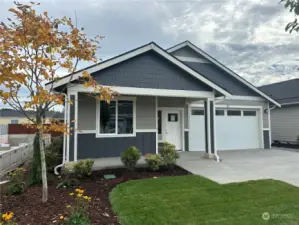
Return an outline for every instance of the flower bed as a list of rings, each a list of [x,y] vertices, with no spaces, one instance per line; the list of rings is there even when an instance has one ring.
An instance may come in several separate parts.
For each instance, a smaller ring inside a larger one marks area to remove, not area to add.
[[[16,196],[5,196],[2,192],[1,195],[0,208],[2,213],[9,211],[14,212],[14,218],[18,225],[38,225],[63,224],[63,221],[70,216],[70,211],[67,206],[73,201],[73,196],[69,194],[79,187],[86,191],[83,193],[91,198],[87,212],[92,224],[101,225],[114,225],[119,224],[116,216],[112,210],[109,200],[109,192],[118,184],[130,180],[150,178],[165,176],[177,176],[189,174],[190,173],[176,166],[172,171],[161,167],[159,171],[151,172],[145,168],[137,168],[134,172],[130,172],[126,169],[122,168],[114,169],[109,169],[93,172],[90,178],[86,179],[80,179],[77,187],[66,189],[56,189],[56,185],[61,181],[58,179],[54,179],[49,185],[49,198],[48,202],[43,204],[41,201],[41,186],[29,187],[23,194]],[[106,174],[114,174],[117,178],[109,180],[105,180],[102,176]]]

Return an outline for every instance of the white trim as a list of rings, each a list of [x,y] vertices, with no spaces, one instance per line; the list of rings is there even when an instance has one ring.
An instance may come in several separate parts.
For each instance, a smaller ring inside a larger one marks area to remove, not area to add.
[[[261,123],[259,123],[260,129],[260,138],[261,136],[260,141],[260,148],[264,149],[264,137],[263,133],[264,129],[263,120],[263,115],[264,111],[262,105],[259,110],[260,112],[260,118],[259,122]]]
[[[233,100],[242,100],[257,101],[265,101],[265,99],[261,97],[251,96],[242,96],[234,95],[230,98]]]
[[[213,97],[214,93],[213,92],[205,91],[194,91],[178,90],[166,89],[144,88],[126,87],[112,86],[102,86],[104,87],[108,87],[119,94],[124,95],[132,95],[153,96],[174,97],[178,97],[199,98],[204,98]],[[68,90],[72,91],[89,93],[93,93],[94,89],[90,87],[88,88],[81,84],[77,84],[79,85],[73,85],[68,87]]]
[[[136,133],[150,133],[155,132],[156,134],[156,129],[136,129]]]
[[[260,109],[264,108],[261,106],[245,105],[236,105],[220,104],[222,105],[215,104],[215,108],[218,109],[216,108],[220,108],[235,109],[233,108],[242,109]],[[198,104],[194,103],[196,104],[190,104],[191,107],[204,107],[204,104]]]
[[[131,58],[151,50],[155,51],[157,53],[176,65],[207,85],[228,97],[231,97],[231,94],[224,89],[209,80],[203,76],[186,65],[175,57],[169,54],[165,51],[163,50],[154,43],[150,43],[150,44],[119,56],[110,60],[108,60],[97,65],[95,65],[82,71],[75,73],[71,76],[66,77],[62,78],[53,84],[53,88],[57,87],[70,82],[79,78],[82,77],[84,71],[86,71],[91,74],[92,73],[103,69]],[[46,88],[50,88],[52,85],[52,83],[48,84],[46,84]],[[72,79],[69,78],[71,77]]]
[[[272,147],[272,137],[271,122],[271,114],[270,105],[268,101],[268,110],[267,108],[268,116],[268,120],[269,134],[269,144],[270,144],[269,146],[271,150]]]
[[[253,85],[241,77],[231,70],[229,69],[218,61],[210,56],[205,52],[200,49],[199,48],[188,41],[186,41],[169,49],[166,51],[170,53],[179,49],[183,47],[187,46],[191,48],[195,51],[204,56],[205,58],[224,70],[225,71],[238,80],[253,90],[266,99],[278,106],[281,107],[281,105],[276,101],[268,96],[262,92],[257,88]]]
[[[213,101],[213,125],[214,125],[213,129],[214,133],[213,132],[214,140],[214,154],[216,157],[218,162],[219,160],[218,154],[217,143],[217,136],[216,132],[217,134],[216,129],[217,129],[216,126],[217,128],[216,122],[217,124],[216,119],[216,103],[217,102]]]
[[[271,129],[268,128],[264,128],[262,129],[267,131],[268,130],[269,131]]]
[[[70,95],[68,92],[68,104],[67,102],[68,106],[67,117],[68,130],[69,134],[67,136],[67,146],[66,159],[67,157],[66,162],[69,162],[70,144],[70,110],[71,112],[70,108],[71,109],[69,101],[70,101]]]
[[[185,128],[184,130],[185,132],[189,132],[191,130],[189,128]]]
[[[116,128],[115,133],[111,134],[101,134],[99,133],[100,129],[99,125],[100,123],[100,101],[97,101],[96,104],[96,138],[103,138],[122,137],[136,137],[136,97],[117,97],[111,101],[116,101],[116,119],[115,126]],[[118,130],[118,101],[120,100],[128,100],[133,101],[133,133],[131,134],[117,134]]]
[[[294,105],[299,104],[299,102],[293,102],[289,103],[285,103],[281,104],[281,106],[292,105]]]
[[[208,149],[208,154],[211,154],[211,129],[210,124],[211,120],[210,109],[210,101],[208,98],[206,101],[207,105],[207,109],[205,111],[205,115],[206,113],[208,118],[207,120],[207,124],[205,124],[207,127],[207,133],[206,136],[207,134],[208,145],[207,143]]]
[[[155,100],[155,105],[156,119],[156,131],[155,129],[156,135],[156,154],[160,153],[158,151],[158,137],[159,139],[158,132],[158,98],[156,95]]]
[[[163,111],[173,111],[171,110],[177,111],[175,110],[180,111],[181,117],[181,139],[182,151],[186,151],[185,150],[184,142],[185,144],[184,138],[185,140],[184,135],[184,107],[158,107],[157,109],[157,113],[159,109],[160,110],[162,111],[162,115],[163,115]],[[165,142],[165,138],[163,134],[163,130],[162,133],[162,140],[158,141],[159,143],[164,142]]]
[[[177,58],[182,61],[191,62],[206,63],[210,64],[210,62],[205,59],[192,57],[178,56],[174,56]]]
[[[75,116],[74,114],[75,119],[74,130],[74,159],[75,163],[77,160],[78,142],[78,137],[77,139],[78,133],[78,105],[78,92],[77,92],[74,94],[75,98],[75,103],[73,103],[74,105],[74,112]]]
[[[96,134],[96,130],[78,130],[78,134]]]

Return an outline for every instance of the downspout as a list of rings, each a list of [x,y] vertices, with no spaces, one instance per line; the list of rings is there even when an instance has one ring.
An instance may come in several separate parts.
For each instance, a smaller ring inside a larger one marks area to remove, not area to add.
[[[67,136],[65,132],[64,131],[63,142],[63,157],[62,164],[57,165],[54,169],[55,176],[59,174],[57,170],[59,170],[57,169],[63,167],[64,163],[65,165],[66,157],[66,142]],[[64,114],[64,124],[66,124],[68,109],[67,94],[63,93],[60,94],[64,95],[65,99]]]
[[[216,160],[218,163],[221,162],[220,158],[218,154],[218,150],[216,148],[214,153]],[[226,95],[225,97],[224,95],[222,99],[218,99],[218,101],[215,101],[214,111],[215,113],[216,107],[216,103],[222,102],[222,101],[226,100]],[[214,131],[215,133],[215,129],[214,127]]]

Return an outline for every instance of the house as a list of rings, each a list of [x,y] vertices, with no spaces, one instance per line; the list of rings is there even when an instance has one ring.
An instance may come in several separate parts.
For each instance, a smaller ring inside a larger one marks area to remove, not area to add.
[[[259,89],[266,93],[278,102],[281,106],[281,108],[277,107],[273,107],[271,111],[271,130],[272,142],[288,143],[293,144],[298,142],[297,138],[299,134],[299,79],[294,79],[290,80],[263,86]]]
[[[152,42],[110,59],[86,68],[71,75],[67,75],[54,82],[46,84],[46,88],[57,91],[66,90],[68,97],[75,103],[70,105],[66,102],[66,110],[69,121],[76,120],[70,125],[75,129],[71,129],[72,135],[67,137],[65,158],[66,162],[87,158],[118,157],[128,147],[134,145],[138,147],[142,153],[157,153],[159,143],[166,141],[175,145],[177,150],[186,151],[204,152],[206,157],[217,158],[217,151],[265,148],[270,148],[270,119],[269,108],[275,106],[280,107],[279,103],[236,74],[225,66],[190,42],[186,41],[166,50]],[[85,87],[78,81],[84,70],[88,71],[99,83],[105,86],[110,86],[121,95],[109,104],[103,101],[97,101],[87,94],[94,90]]]
[[[5,109],[0,109],[0,124],[17,124],[28,123],[29,121],[27,117],[22,113],[12,109],[8,109],[4,108]],[[63,117],[63,113],[54,111],[50,111],[46,112],[46,123],[48,123],[51,118],[57,119],[59,120],[63,120],[64,116]],[[27,115],[31,118],[34,118],[35,116],[35,112],[33,111],[26,111]]]

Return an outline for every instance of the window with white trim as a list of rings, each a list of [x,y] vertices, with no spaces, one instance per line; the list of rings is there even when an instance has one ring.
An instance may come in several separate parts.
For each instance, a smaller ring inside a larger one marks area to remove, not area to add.
[[[102,101],[98,102],[97,129],[97,136],[101,137],[101,136],[105,137],[114,136],[131,136],[135,135],[135,100],[120,99],[118,100],[114,100],[109,103]]]
[[[19,120],[11,120],[11,124],[18,124],[19,122]]]

